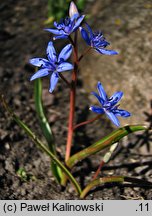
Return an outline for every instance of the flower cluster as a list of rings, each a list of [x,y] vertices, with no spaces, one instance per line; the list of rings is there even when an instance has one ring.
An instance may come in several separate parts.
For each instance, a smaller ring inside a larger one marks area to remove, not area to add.
[[[86,28],[82,27],[84,21],[85,15],[80,15],[75,4],[71,1],[69,12],[69,17],[60,20],[60,22],[54,22],[54,28],[50,28],[44,29],[56,35],[53,38],[54,40],[59,39],[69,39],[71,44],[66,45],[62,50],[58,56],[53,45],[52,41],[49,42],[46,53],[48,59],[40,58],[34,58],[30,60],[30,63],[35,66],[41,68],[31,77],[31,81],[41,77],[50,76],[50,85],[49,92],[51,93],[53,92],[61,74],[60,73],[65,71],[69,71],[74,68],[72,64],[65,61],[71,56],[74,43],[72,39],[71,34],[79,30],[80,30],[82,37],[90,48],[95,49],[99,54],[108,55],[115,55],[119,53],[113,50],[107,50],[106,47],[111,44],[106,40],[101,32],[94,32],[89,25],[85,22]],[[120,124],[117,116],[125,117],[129,117],[130,113],[124,110],[119,109],[117,104],[121,98],[123,94],[122,92],[116,92],[112,97],[108,98],[100,82],[98,82],[98,87],[99,95],[93,91],[93,94],[98,100],[101,106],[102,107],[91,106],[90,108],[93,112],[100,113],[106,113],[107,115],[112,121],[118,127]]]

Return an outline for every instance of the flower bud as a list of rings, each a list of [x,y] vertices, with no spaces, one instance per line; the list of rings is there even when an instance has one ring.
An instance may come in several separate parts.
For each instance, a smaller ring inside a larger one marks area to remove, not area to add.
[[[77,7],[73,1],[70,3],[69,12],[69,16],[71,17],[76,14],[79,14]]]

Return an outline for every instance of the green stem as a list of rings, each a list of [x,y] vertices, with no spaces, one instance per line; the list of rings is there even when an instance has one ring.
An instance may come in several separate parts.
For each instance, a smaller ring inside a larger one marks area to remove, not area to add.
[[[50,156],[50,157],[62,170],[67,176],[71,182],[74,186],[76,190],[76,191],[80,196],[81,192],[81,188],[77,181],[76,180],[66,167],[62,164],[54,154],[50,151],[49,150],[35,135],[29,128],[29,127],[22,122],[14,113],[8,106],[3,96],[1,95],[0,94],[0,99],[3,103],[4,107],[11,116],[14,121],[20,126],[33,141],[35,144],[39,146],[41,150],[43,150],[46,154]]]
[[[53,134],[47,119],[45,115],[43,106],[42,97],[42,84],[41,79],[36,79],[34,82],[34,92],[35,106],[38,117],[39,118],[40,126],[42,130],[42,132],[48,144],[49,150],[55,155],[56,155],[56,151],[55,147]],[[53,162],[55,161],[51,161],[51,169],[54,176],[57,180],[60,183],[62,176],[62,172],[60,168]]]

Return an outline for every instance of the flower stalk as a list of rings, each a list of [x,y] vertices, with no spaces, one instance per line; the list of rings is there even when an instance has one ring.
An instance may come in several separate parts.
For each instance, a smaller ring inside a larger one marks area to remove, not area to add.
[[[74,130],[75,130],[80,127],[93,122],[99,119],[100,119],[101,115],[100,115],[96,116],[96,117],[86,121],[80,123],[74,126]]]
[[[69,159],[71,152],[72,143],[74,127],[74,120],[75,108],[76,92],[77,75],[78,69],[78,65],[79,63],[78,58],[77,41],[77,37],[75,34],[75,40],[74,42],[70,36],[69,39],[71,42],[73,46],[74,50],[74,69],[72,73],[72,79],[70,93],[70,107],[69,116],[68,131],[67,142],[66,146],[66,150],[65,161],[67,161]]]

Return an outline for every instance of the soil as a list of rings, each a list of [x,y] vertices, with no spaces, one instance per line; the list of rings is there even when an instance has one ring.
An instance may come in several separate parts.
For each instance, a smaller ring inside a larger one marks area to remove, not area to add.
[[[44,23],[46,19],[47,4],[47,0],[19,1],[7,0],[0,4],[0,14],[1,18],[0,29],[0,47],[1,51],[0,62],[0,90],[5,96],[9,104],[15,112],[38,136],[41,140],[45,142],[41,132],[35,112],[33,96],[33,83],[29,82],[30,77],[34,72],[34,68],[28,64],[29,58],[39,56],[41,57],[45,55],[45,48],[51,36],[43,30],[45,26]],[[11,119],[4,109],[0,105],[0,199],[79,199],[72,186],[68,184],[67,188],[63,190],[56,182],[52,176],[50,169],[50,158],[40,151],[37,147]],[[121,141],[118,148],[110,161],[103,169],[99,176],[118,175],[126,175],[130,177],[136,177],[151,182],[152,172],[151,148],[150,144],[151,140],[151,134],[145,133],[140,133],[135,135],[131,135]],[[54,94],[48,94],[48,89],[49,83],[47,78],[43,80],[43,94],[44,104],[50,125],[51,125],[56,138],[57,149],[60,158],[63,160],[64,156],[67,130],[69,92],[65,84],[60,80]],[[125,184],[107,184],[93,190],[87,195],[86,199],[102,199],[106,200],[135,199],[152,199],[152,189],[140,186],[138,184],[134,186]],[[72,153],[84,148],[114,130],[113,125],[103,116],[101,119],[78,130],[75,137]],[[99,153],[80,163],[73,169],[73,173],[83,187],[90,181],[101,160],[103,153]],[[94,117],[94,115],[88,110],[90,102],[89,95],[85,88],[80,69],[80,74],[78,82],[76,113],[76,123]],[[20,169],[24,169],[26,173],[26,179],[22,178],[17,174]],[[145,118],[150,125],[152,118],[150,112],[145,112]],[[59,42],[55,42],[58,48],[64,45]],[[92,8],[92,1],[89,1],[87,8]],[[69,72],[65,75],[69,78]]]

